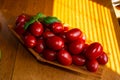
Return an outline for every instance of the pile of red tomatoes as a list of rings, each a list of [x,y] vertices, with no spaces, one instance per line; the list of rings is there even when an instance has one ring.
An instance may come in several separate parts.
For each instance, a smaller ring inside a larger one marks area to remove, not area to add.
[[[68,66],[72,64],[79,66],[86,66],[87,70],[91,72],[95,72],[98,70],[99,64],[104,65],[108,62],[108,57],[104,51],[103,52],[103,48],[101,44],[97,42],[89,43],[91,44],[86,43],[86,37],[81,30],[77,28],[69,29],[69,26],[65,25],[60,21],[56,20],[54,20],[51,22],[50,22],[52,18],[48,19],[46,19],[46,22],[44,18],[47,18],[45,17],[34,21],[30,24],[29,24],[27,29],[25,29],[25,26],[27,22],[29,22],[31,17],[25,14],[22,14],[18,16],[16,20],[16,25],[14,29],[15,30],[17,34],[19,34],[21,38],[24,42],[24,45],[29,48],[31,48],[39,54],[41,54],[44,59],[51,61],[58,61],[58,63],[63,65]],[[45,23],[47,22],[49,23]]]

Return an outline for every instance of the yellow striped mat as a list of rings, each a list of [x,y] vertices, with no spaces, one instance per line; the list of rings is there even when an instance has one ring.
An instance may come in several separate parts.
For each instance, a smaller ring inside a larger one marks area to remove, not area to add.
[[[107,0],[54,0],[53,11],[53,16],[54,16],[58,17],[61,21],[70,25],[72,29],[73,28],[76,27],[81,29],[86,35],[89,40],[96,41],[100,42],[103,46],[105,51],[107,51],[109,54],[109,61],[107,65],[107,67],[112,69],[114,71],[120,74],[120,52],[118,43],[119,45],[120,43],[120,39],[118,35],[120,34],[120,27],[117,27],[119,26],[114,24],[118,24],[116,19],[113,20],[113,17],[115,17],[115,14],[112,13],[114,13],[110,3],[110,0],[109,1]],[[108,3],[110,4],[105,4]]]

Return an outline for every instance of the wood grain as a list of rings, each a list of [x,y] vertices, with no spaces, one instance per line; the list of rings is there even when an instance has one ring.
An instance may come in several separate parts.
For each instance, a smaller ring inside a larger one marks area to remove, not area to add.
[[[65,79],[72,80],[120,80],[120,51],[120,36],[119,38],[120,32],[120,28],[117,21],[112,5],[110,0],[74,0],[76,1],[70,0],[16,0],[18,1],[10,0],[0,0],[0,22],[1,26],[0,35],[0,48],[2,52],[2,58],[0,62],[0,80],[57,80],[67,80]],[[92,40],[93,41],[98,41],[102,44],[103,44],[105,50],[109,52],[109,62],[105,67],[104,71],[101,78],[100,79],[93,77],[72,72],[64,69],[58,68],[56,68],[56,66],[49,65],[45,63],[39,62],[20,44],[19,44],[17,39],[15,39],[8,29],[8,24],[9,24],[13,25],[15,21],[16,16],[22,13],[26,13],[32,15],[36,14],[37,12],[41,12],[47,15],[50,15],[55,16],[62,20],[64,22],[70,24],[71,28],[76,27],[80,28],[86,35],[88,39]]]

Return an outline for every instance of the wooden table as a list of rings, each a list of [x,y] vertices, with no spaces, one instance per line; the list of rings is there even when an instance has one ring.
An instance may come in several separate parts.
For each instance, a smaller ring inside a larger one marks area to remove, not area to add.
[[[85,76],[81,74],[75,74],[69,71],[64,70],[44,63],[39,62],[25,49],[11,33],[8,29],[8,25],[11,24],[13,25],[17,16],[22,13],[26,13],[32,15],[37,14],[35,13],[41,12],[47,15],[50,15],[55,16],[62,20],[65,24],[66,23],[70,24],[71,28],[76,27],[80,28],[86,35],[88,39],[99,42],[103,45],[105,50],[107,51],[109,56],[109,60],[108,65],[104,66],[104,70],[102,74],[102,78],[99,79],[100,80],[120,80],[120,36],[119,38],[120,32],[120,28],[117,21],[112,5],[110,0],[53,0],[16,0],[18,1],[12,0],[0,0],[0,49],[2,53],[2,57],[0,61],[0,80],[92,80],[94,79],[89,76]],[[97,78],[93,80],[98,80]]]

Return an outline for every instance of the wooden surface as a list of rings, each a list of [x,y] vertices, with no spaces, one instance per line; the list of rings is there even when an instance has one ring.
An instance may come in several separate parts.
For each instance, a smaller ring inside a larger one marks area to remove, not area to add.
[[[119,38],[120,33],[120,29],[111,3],[110,0],[74,0],[76,1],[70,0],[20,0],[16,0],[18,1],[10,0],[0,0],[0,48],[2,53],[2,57],[0,61],[0,80],[120,80],[120,36]],[[98,41],[103,45],[105,50],[109,53],[109,60],[108,64],[104,67],[104,71],[102,74],[102,78],[97,79],[91,76],[87,76],[66,70],[50,65],[40,62],[39,62],[25,49],[11,33],[8,29],[8,25],[10,24],[14,24],[14,23],[16,16],[22,13],[26,13],[32,15],[37,14],[35,13],[41,12],[47,15],[50,15],[55,16],[62,20],[64,22],[70,24],[71,28],[76,27],[78,27],[86,34],[87,38],[93,41]]]

